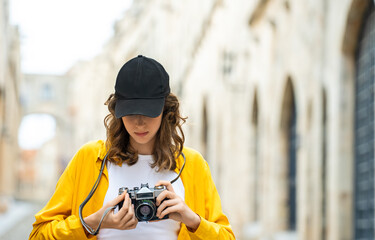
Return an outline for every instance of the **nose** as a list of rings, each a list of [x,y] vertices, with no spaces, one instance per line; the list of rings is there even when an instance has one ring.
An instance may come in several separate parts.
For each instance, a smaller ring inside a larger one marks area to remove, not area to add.
[[[142,126],[140,125],[144,125],[145,121],[144,122],[145,118],[144,120],[145,117],[142,115],[136,115],[136,124]]]

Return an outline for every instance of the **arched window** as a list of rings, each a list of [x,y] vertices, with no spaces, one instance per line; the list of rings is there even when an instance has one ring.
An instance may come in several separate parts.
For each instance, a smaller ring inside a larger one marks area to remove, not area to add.
[[[327,238],[327,143],[328,145],[327,136],[327,101],[326,92],[323,88],[322,95],[322,117],[321,121],[322,127],[322,133],[321,138],[322,136],[321,145],[322,152],[321,159],[322,160],[321,167],[321,197],[322,195],[321,202],[321,240],[326,240]]]
[[[259,219],[260,201],[260,188],[261,176],[260,172],[261,168],[260,169],[259,148],[259,127],[258,120],[259,116],[258,111],[258,104],[257,95],[255,92],[252,108],[252,114],[251,121],[252,131],[251,138],[252,144],[251,148],[253,165],[252,173],[253,177],[253,193],[252,191],[253,199],[253,221],[258,221]]]
[[[202,117],[202,133],[201,137],[202,147],[202,154],[208,162],[208,133],[209,135],[208,128],[209,127],[208,125],[207,106],[206,100],[205,98],[203,102]]]
[[[354,200],[354,239],[374,239],[374,204],[375,206],[374,197],[374,87],[375,49],[375,11],[373,3],[371,3],[363,27],[357,47],[356,62],[355,99],[355,114],[354,133],[355,139],[354,143],[355,167],[354,189],[355,193]]]
[[[293,100],[290,107],[291,108],[290,115],[290,120],[288,128],[289,140],[289,178],[288,177],[289,183],[289,222],[289,230],[296,230],[297,218],[297,200],[296,202],[297,194],[297,153],[297,141],[296,126],[297,120],[295,104]]]
[[[286,195],[287,217],[286,227],[290,230],[296,230],[297,220],[297,116],[295,100],[293,87],[291,79],[289,78],[287,83],[283,100],[281,121],[282,145],[282,150],[283,158],[286,159],[286,189]]]

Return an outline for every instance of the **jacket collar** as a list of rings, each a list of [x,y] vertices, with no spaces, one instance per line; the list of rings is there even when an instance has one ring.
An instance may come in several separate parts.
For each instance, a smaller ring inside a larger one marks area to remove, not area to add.
[[[100,171],[102,162],[104,159],[104,158],[108,151],[106,147],[106,145],[104,141],[100,140],[98,142],[100,145],[96,161],[96,166],[98,170],[99,171]],[[182,155],[180,155],[176,160],[176,167],[174,171],[178,174],[184,162]],[[107,167],[106,165],[104,168],[103,174],[108,178],[108,174]]]
[[[103,140],[99,140],[97,143],[100,145],[97,158],[99,159],[97,160],[103,160],[107,152],[107,150],[105,142]]]
[[[106,145],[105,147],[105,142],[101,140],[100,139],[97,143],[100,145],[98,149],[98,154],[96,160],[96,166],[98,170],[99,171],[100,171],[102,163],[107,152]],[[108,179],[108,173],[107,166],[104,166],[104,168],[103,172],[104,176]]]

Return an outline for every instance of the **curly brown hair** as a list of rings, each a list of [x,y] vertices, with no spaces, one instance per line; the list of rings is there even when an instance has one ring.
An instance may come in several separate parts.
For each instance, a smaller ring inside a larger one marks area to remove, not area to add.
[[[165,101],[160,128],[159,129],[156,135],[156,139],[153,148],[153,155],[154,161],[151,165],[152,169],[157,166],[157,171],[164,169],[174,170],[176,167],[176,163],[175,158],[181,154],[185,138],[182,129],[182,124],[185,123],[186,119],[180,115],[178,98],[174,94],[170,93],[165,99]],[[115,118],[115,107],[117,98],[115,94],[111,94],[105,103],[108,107],[109,113],[104,119],[104,124],[107,132],[106,147],[108,150],[108,157],[109,161],[119,165],[125,163],[130,166],[135,164],[138,160],[138,152],[130,146],[129,134],[126,129],[121,118]]]

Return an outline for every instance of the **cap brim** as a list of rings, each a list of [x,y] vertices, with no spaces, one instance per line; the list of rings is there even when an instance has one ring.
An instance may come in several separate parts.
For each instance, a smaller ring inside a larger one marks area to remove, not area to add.
[[[116,99],[115,114],[116,118],[120,118],[124,116],[131,115],[143,115],[149,117],[154,118],[160,115],[162,111],[164,106],[165,98],[163,97],[164,98],[148,99]]]

